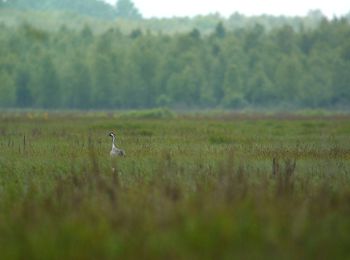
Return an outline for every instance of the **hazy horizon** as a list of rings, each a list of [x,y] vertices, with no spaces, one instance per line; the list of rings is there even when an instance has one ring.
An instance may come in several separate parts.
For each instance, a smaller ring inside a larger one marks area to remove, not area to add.
[[[162,18],[169,17],[175,17],[203,15],[214,13],[219,13],[226,17],[236,12],[246,15],[260,15],[264,14],[277,16],[281,15],[292,16],[305,16],[310,10],[320,10],[325,15],[329,17],[342,16],[350,12],[350,1],[346,0],[322,1],[310,0],[312,1],[300,1],[300,0],[289,2],[274,0],[267,0],[263,1],[255,0],[247,0],[243,2],[229,2],[225,0],[208,1],[194,0],[179,0],[175,2],[169,2],[157,0],[132,0],[145,18],[156,17]],[[116,0],[103,0],[111,4],[115,4]]]

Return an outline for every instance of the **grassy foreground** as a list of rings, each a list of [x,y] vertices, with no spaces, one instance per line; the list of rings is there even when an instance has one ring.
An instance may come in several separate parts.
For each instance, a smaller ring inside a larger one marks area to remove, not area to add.
[[[195,116],[164,119],[143,119],[125,116],[68,114],[2,114],[0,124],[0,259],[103,259],[107,258],[136,259],[258,259],[263,258],[282,259],[345,259],[350,257],[350,118],[329,116],[323,118],[239,116],[200,118]],[[107,135],[110,130],[117,130],[119,147],[126,150],[127,157],[111,162],[109,155],[111,140]],[[112,166],[118,170],[112,172]]]

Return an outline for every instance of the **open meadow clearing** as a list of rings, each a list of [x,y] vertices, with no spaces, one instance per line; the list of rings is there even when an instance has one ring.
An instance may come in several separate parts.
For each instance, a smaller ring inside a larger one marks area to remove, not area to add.
[[[0,124],[0,259],[102,259],[106,258],[135,259],[255,259],[259,258],[286,259],[344,259],[350,257],[350,119],[346,116],[307,117],[299,116],[226,115],[204,116],[193,115],[179,116],[169,115],[164,118],[139,118],[131,113],[125,116],[109,113],[2,113]],[[125,150],[126,156],[110,160],[111,138],[107,135],[112,130],[117,133],[117,145]]]

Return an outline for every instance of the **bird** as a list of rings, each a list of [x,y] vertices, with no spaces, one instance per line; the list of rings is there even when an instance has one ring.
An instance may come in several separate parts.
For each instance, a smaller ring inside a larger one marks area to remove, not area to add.
[[[109,135],[111,138],[112,136],[112,148],[110,152],[110,156],[112,157],[121,156],[125,156],[125,151],[123,149],[117,148],[115,144],[116,136],[114,132],[110,132]]]

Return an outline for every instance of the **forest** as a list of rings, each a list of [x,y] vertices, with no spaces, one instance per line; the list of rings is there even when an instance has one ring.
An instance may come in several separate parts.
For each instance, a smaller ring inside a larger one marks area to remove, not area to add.
[[[73,26],[69,19],[52,27],[39,26],[31,22],[31,17],[40,14],[46,24],[50,24],[51,9],[58,10],[57,6],[52,5],[48,8],[24,8],[20,1],[1,2],[0,11],[0,108],[81,109],[129,109],[163,107],[178,109],[224,108],[228,109],[255,108],[328,108],[347,109],[350,103],[350,28],[349,17],[327,18],[316,12],[304,17],[286,19],[279,24],[281,18],[261,17],[249,18],[236,14],[227,19],[209,15],[198,18],[144,19],[133,5],[125,13],[139,14],[128,18],[123,17],[117,6],[110,21],[90,17],[69,15],[61,5],[60,13],[52,16],[51,20],[63,16],[78,19],[81,26]],[[15,23],[9,14],[21,14],[22,19]],[[104,9],[108,4],[90,0]],[[181,22],[187,26],[179,26]],[[211,26],[205,27],[205,22]]]

